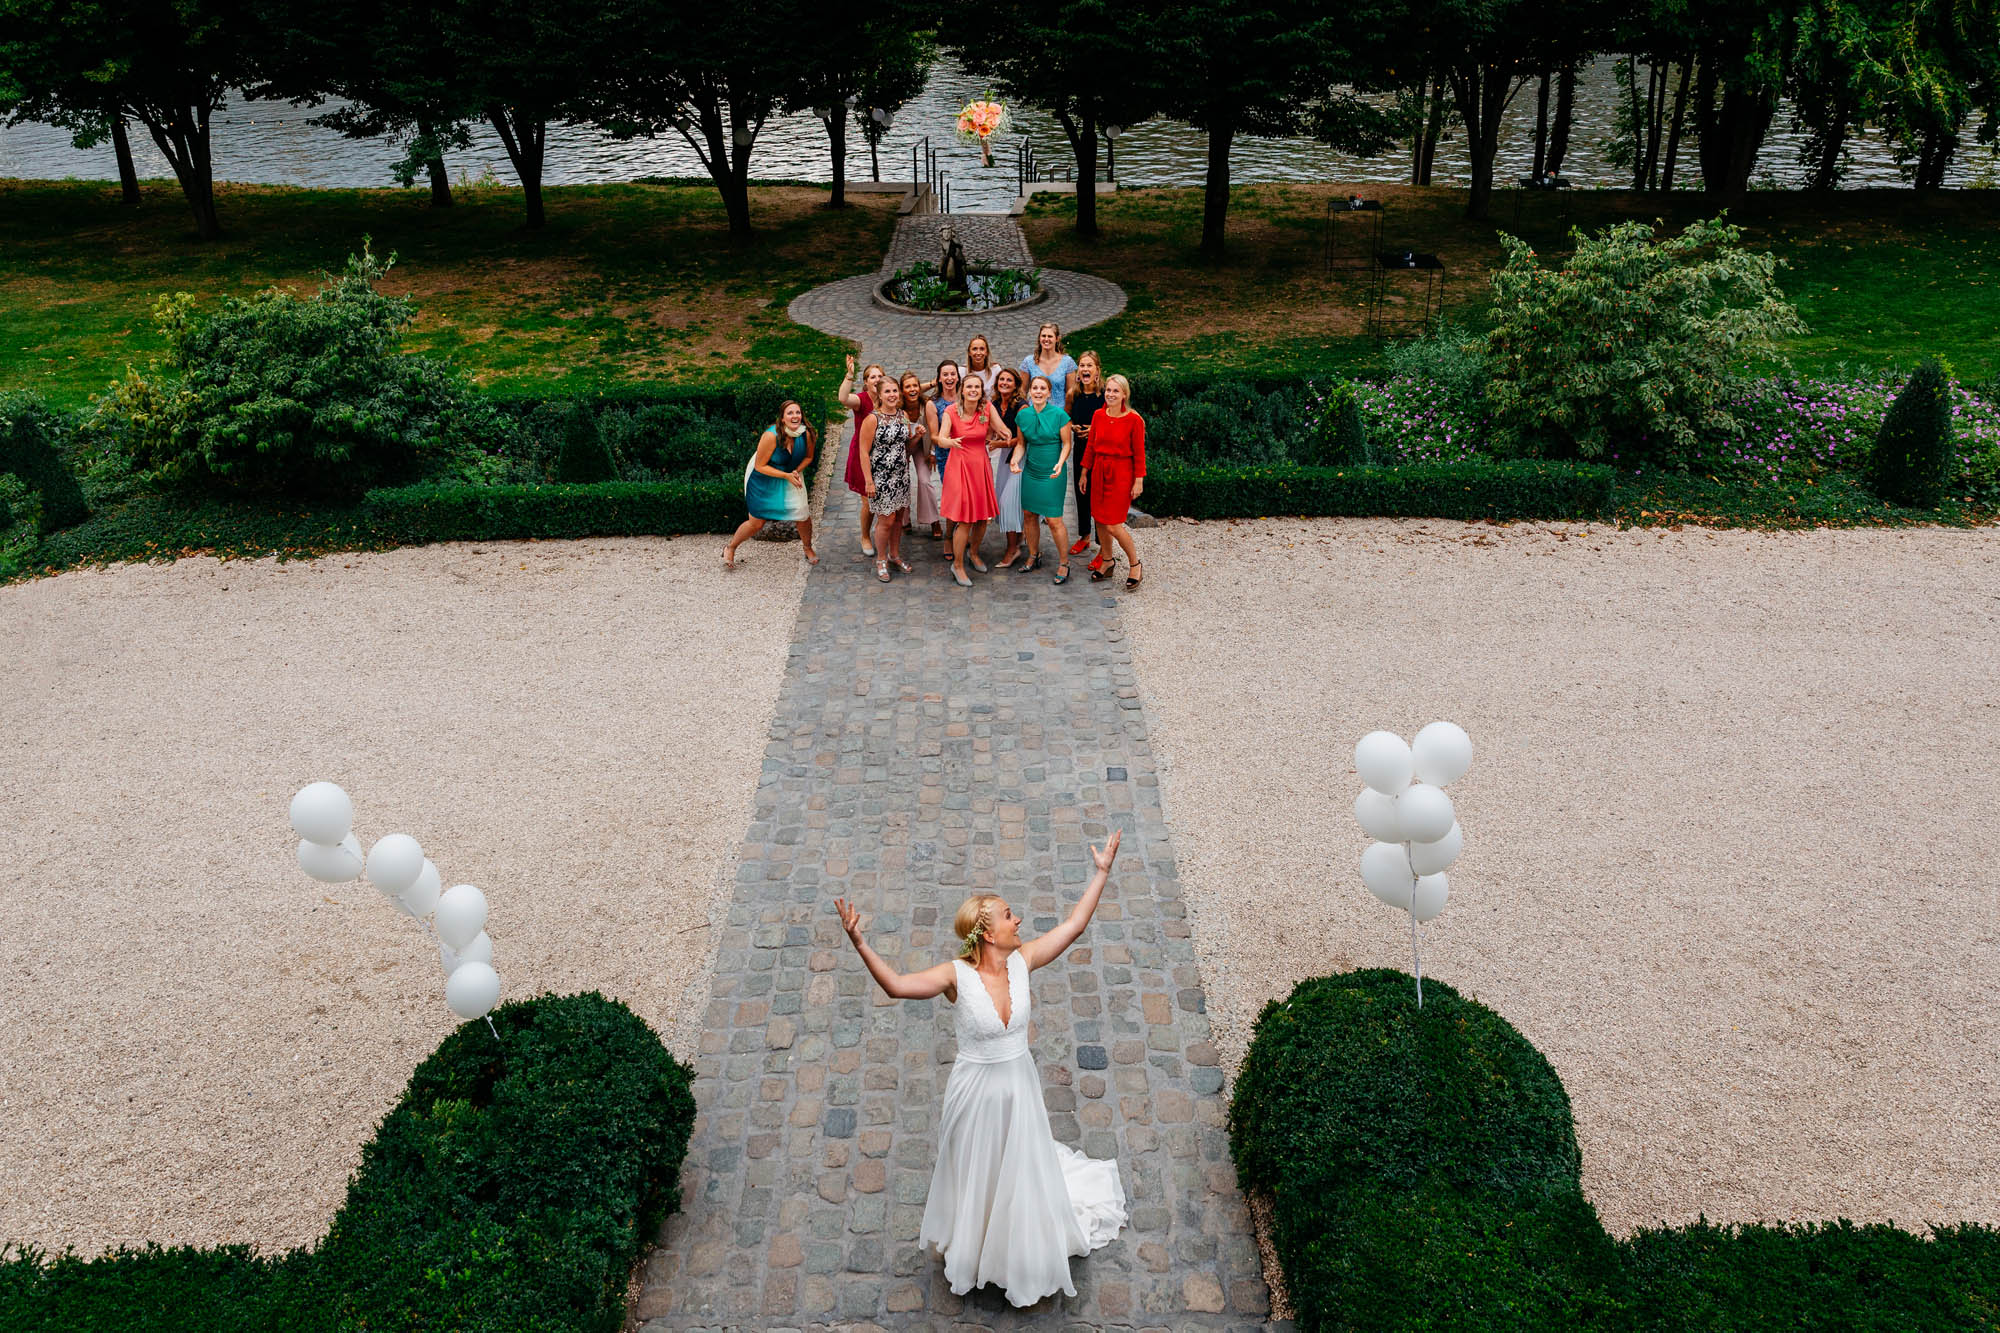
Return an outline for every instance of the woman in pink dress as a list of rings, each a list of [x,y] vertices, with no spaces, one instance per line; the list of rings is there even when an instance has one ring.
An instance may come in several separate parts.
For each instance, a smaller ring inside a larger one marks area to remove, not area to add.
[[[862,386],[859,392],[852,392],[855,368],[854,358],[851,354],[846,357],[846,373],[838,389],[839,401],[853,412],[855,430],[849,444],[844,470],[844,481],[848,488],[860,496],[861,548],[865,556],[872,558],[877,554],[870,536],[873,517],[865,490],[861,453],[867,447],[861,444],[861,424],[874,410],[874,396],[878,383],[886,373],[880,365],[870,364],[863,369]]]
[[[941,482],[931,440],[936,428],[935,406],[924,397],[920,376],[914,370],[904,371],[900,379],[901,395],[904,414],[918,431],[912,438],[912,495],[909,513],[911,531],[926,524],[933,540],[941,539]]]
[[[952,560],[955,581],[962,587],[972,586],[964,567],[969,550],[974,569],[983,573],[987,568],[977,555],[988,522],[1000,512],[988,455],[988,447],[1003,447],[1012,439],[1007,426],[986,400],[984,383],[976,377],[966,376],[959,386],[959,399],[941,413],[935,442],[950,449],[943,480],[942,512],[952,523]]]

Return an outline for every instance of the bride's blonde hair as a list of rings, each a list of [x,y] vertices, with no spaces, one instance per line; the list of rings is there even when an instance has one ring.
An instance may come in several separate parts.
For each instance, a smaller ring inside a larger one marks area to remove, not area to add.
[[[953,928],[955,933],[965,941],[958,956],[963,959],[976,962],[980,945],[989,923],[989,905],[1004,901],[998,894],[974,894],[963,902],[955,915]]]

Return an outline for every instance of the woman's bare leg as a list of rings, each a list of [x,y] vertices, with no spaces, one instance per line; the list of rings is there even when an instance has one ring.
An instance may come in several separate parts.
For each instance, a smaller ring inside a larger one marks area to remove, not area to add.
[[[874,542],[878,560],[890,560],[894,558],[893,552],[900,539],[900,526],[896,521],[896,517],[894,513],[885,515],[881,514],[875,515],[874,528]]]
[[[1139,563],[1136,547],[1128,523],[1121,523],[1112,526],[1105,530],[1105,535],[1112,539],[1123,552],[1129,565]]]
[[[956,576],[963,579],[968,577],[965,568],[965,559],[967,543],[970,532],[968,525],[954,523],[951,528],[950,537],[953,569]]]
[[[798,520],[796,525],[802,543],[804,556],[809,563],[817,563],[818,558],[812,543],[812,521],[807,518]]]
[[[726,547],[724,561],[726,567],[733,568],[735,564],[736,551],[742,543],[755,537],[766,525],[766,521],[755,517],[750,517],[735,532]]]
[[[990,520],[982,520],[970,525],[970,531],[967,541],[967,553],[976,566],[981,567],[981,572],[985,572],[979,556],[979,551],[987,531]]]
[[[1049,528],[1058,565],[1066,565],[1069,558],[1068,552],[1069,542],[1066,522],[1060,514],[1045,519]]]
[[[1041,522],[1040,516],[1024,510],[1023,519],[1022,544],[1026,557],[1025,563],[1031,565],[1039,558],[1039,541]]]

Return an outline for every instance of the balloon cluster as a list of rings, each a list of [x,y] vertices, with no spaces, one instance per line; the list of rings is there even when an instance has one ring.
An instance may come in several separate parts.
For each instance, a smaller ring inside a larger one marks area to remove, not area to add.
[[[353,802],[338,785],[322,781],[303,787],[290,801],[290,825],[302,837],[296,854],[301,870],[327,884],[351,882],[365,873],[370,883],[402,912],[424,924],[437,940],[446,977],[445,999],[453,1013],[467,1021],[485,1017],[499,999],[500,980],[492,965],[493,945],[484,928],[489,913],[485,897],[477,887],[465,883],[444,890],[440,873],[413,837],[398,833],[381,838],[365,855],[352,829]]]
[[[1388,730],[1368,733],[1356,746],[1354,764],[1366,787],[1353,804],[1357,823],[1374,841],[1362,854],[1360,866],[1363,882],[1382,902],[1410,913],[1419,1007],[1422,999],[1418,923],[1431,921],[1443,911],[1449,896],[1448,870],[1463,849],[1463,835],[1450,797],[1441,789],[1468,772],[1472,756],[1471,740],[1459,726],[1440,720],[1421,729],[1412,745]]]

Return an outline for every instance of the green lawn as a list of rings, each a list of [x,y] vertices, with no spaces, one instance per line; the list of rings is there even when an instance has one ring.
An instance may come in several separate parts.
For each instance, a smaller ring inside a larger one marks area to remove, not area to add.
[[[1365,333],[1368,277],[1362,273],[1325,271],[1326,200],[1349,195],[1345,185],[1238,187],[1230,209],[1228,258],[1218,265],[1199,256],[1201,191],[1194,189],[1124,191],[1099,199],[1101,237],[1089,243],[1074,237],[1074,199],[1044,194],[1024,220],[1035,254],[1048,265],[1098,273],[1126,286],[1128,312],[1077,341],[1103,350],[1109,364],[1223,373],[1248,367],[1348,372],[1380,368],[1380,345]],[[1790,191],[1756,194],[1731,216],[1745,227],[1746,241],[1786,260],[1780,279],[1812,328],[1790,347],[1794,363],[1803,373],[1827,372],[1840,365],[1908,364],[1929,353],[1943,354],[1967,381],[2000,374],[2000,234],[1993,191],[1946,193],[1925,201],[1908,191],[1877,190],[1820,197]],[[1713,209],[1698,193],[1678,193],[1669,198],[1612,191],[1576,192],[1566,197],[1502,192],[1489,225],[1464,220],[1462,190],[1369,185],[1354,190],[1384,202],[1382,241],[1386,248],[1436,253],[1446,262],[1446,303],[1459,318],[1476,322],[1486,302],[1490,275],[1503,258],[1496,231],[1513,231],[1547,250],[1561,245],[1567,223],[1592,229],[1631,216],[1682,224]],[[1415,313],[1392,287],[1392,313],[1403,319]]]
[[[431,210],[426,191],[221,187],[219,205],[228,234],[216,243],[197,240],[176,190],[151,182],[136,216],[121,209],[115,183],[0,181],[0,388],[33,389],[60,403],[78,403],[161,348],[148,313],[159,294],[183,289],[213,300],[275,283],[306,290],[371,235],[376,253],[400,256],[384,289],[412,294],[421,310],[409,349],[455,357],[483,384],[523,393],[565,391],[596,382],[740,379],[838,378],[844,344],[789,321],[784,306],[804,289],[878,265],[894,226],[894,197],[863,195],[845,210],[827,211],[822,188],[776,186],[752,190],[756,239],[732,242],[717,195],[709,187],[630,184],[552,188],[543,232],[524,230],[518,190],[461,188],[455,208]]]

